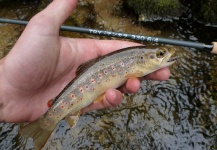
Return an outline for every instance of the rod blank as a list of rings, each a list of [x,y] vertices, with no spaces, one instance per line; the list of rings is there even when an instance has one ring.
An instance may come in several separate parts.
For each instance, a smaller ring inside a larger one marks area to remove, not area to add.
[[[129,39],[139,41],[144,41],[157,43],[174,45],[187,47],[199,49],[207,49],[211,51],[212,53],[216,53],[217,55],[217,50],[213,50],[214,46],[212,45],[207,45],[203,43],[187,41],[184,41],[172,39],[164,38],[149,36],[142,35],[136,34],[127,33],[117,32],[102,30],[87,28],[78,27],[70,26],[61,26],[60,29],[65,31],[69,31],[82,33],[95,35],[113,37],[127,39]],[[23,25],[27,25],[28,23],[28,21],[24,21],[18,20],[8,19],[0,18],[0,22],[2,23],[6,23]],[[214,42],[213,44],[215,44]]]

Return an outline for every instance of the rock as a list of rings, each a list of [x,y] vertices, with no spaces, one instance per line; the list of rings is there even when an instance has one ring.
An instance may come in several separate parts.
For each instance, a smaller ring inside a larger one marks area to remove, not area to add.
[[[178,1],[180,0],[154,0],[156,1],[150,0],[126,0],[125,2],[126,6],[132,9],[135,13],[139,15],[139,21],[151,21],[164,19],[172,19],[172,18],[181,16],[183,9],[183,5]]]
[[[126,0],[127,1],[124,1],[125,6],[126,6],[134,11],[138,16],[138,20],[141,21],[148,22],[146,21],[165,20],[172,19],[176,17],[180,18],[184,15],[186,17],[194,20],[195,21],[199,21],[199,22],[216,24],[217,22],[217,0],[212,0],[208,1],[204,0],[153,0]]]
[[[210,1],[204,0],[192,0],[191,3],[192,15],[194,20],[203,21],[201,22],[210,23],[215,23],[216,25],[217,21],[217,0],[208,0]]]

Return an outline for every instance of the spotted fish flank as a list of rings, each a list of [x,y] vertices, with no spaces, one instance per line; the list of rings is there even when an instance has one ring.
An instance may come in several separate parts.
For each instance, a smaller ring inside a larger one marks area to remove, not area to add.
[[[173,48],[169,47],[148,47],[141,46],[137,47],[133,47],[127,48],[117,51],[96,59],[89,61],[78,68],[77,74],[76,78],[72,80],[64,90],[56,97],[51,106],[44,116],[34,122],[30,123],[20,130],[21,134],[26,137],[33,137],[35,147],[40,150],[44,145],[52,132],[55,128],[59,121],[65,118],[70,126],[74,127],[79,117],[81,109],[89,105],[94,102],[100,102],[104,95],[107,90],[111,88],[116,88],[124,84],[128,78],[133,77],[141,77],[157,70],[164,67],[168,66],[172,64],[176,61],[176,57],[171,59],[171,57],[175,52]]]

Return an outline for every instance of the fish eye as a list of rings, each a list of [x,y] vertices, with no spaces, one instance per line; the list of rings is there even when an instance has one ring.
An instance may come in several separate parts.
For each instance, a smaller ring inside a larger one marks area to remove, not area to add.
[[[156,54],[157,58],[161,58],[165,55],[166,51],[164,50],[159,50],[159,52],[158,50]]]

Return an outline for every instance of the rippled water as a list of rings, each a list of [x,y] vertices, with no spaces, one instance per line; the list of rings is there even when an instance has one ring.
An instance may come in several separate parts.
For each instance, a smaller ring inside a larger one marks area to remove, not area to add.
[[[75,128],[70,129],[65,121],[61,121],[45,146],[45,149],[139,149],[182,149],[186,150],[194,149],[198,150],[209,149],[217,149],[217,79],[216,66],[217,56],[212,54],[193,49],[180,47],[176,47],[178,55],[180,56],[179,62],[171,67],[171,76],[169,80],[163,81],[144,81],[138,94],[134,95],[126,95],[121,105],[112,109],[96,111],[83,115]],[[205,35],[213,35],[217,28],[209,28],[202,26],[187,26],[185,29],[176,22],[170,23],[160,23],[151,27],[144,24],[135,24],[132,18],[123,16],[116,12],[122,10],[117,2],[114,7],[109,7],[111,4],[105,9],[103,1],[99,0],[94,4],[96,13],[88,18],[81,18],[83,23],[90,23],[91,18],[97,23],[89,24],[91,27],[107,29],[113,29],[116,31],[123,31],[127,32],[161,36],[179,39],[191,40],[203,42],[215,41],[217,37],[213,36],[205,37]],[[23,139],[18,133],[19,125],[14,124],[0,123],[0,149],[33,149],[32,139]],[[0,4],[0,17],[27,19],[31,16],[34,11],[30,13],[30,9],[34,8],[36,12],[45,6],[45,1],[38,3],[34,1],[29,2],[25,1],[17,1],[13,6]],[[19,36],[23,28],[19,26],[0,24],[0,54],[5,55]],[[89,11],[93,6],[81,1],[85,9],[82,9],[82,5],[79,6],[84,13]],[[63,32],[62,35],[73,36],[80,36],[77,34]],[[120,26],[114,27],[111,22],[114,22]],[[95,37],[93,36],[79,35],[83,37]],[[101,18],[96,14],[100,11]],[[115,17],[108,14],[115,14]],[[205,32],[200,33],[203,29]]]

